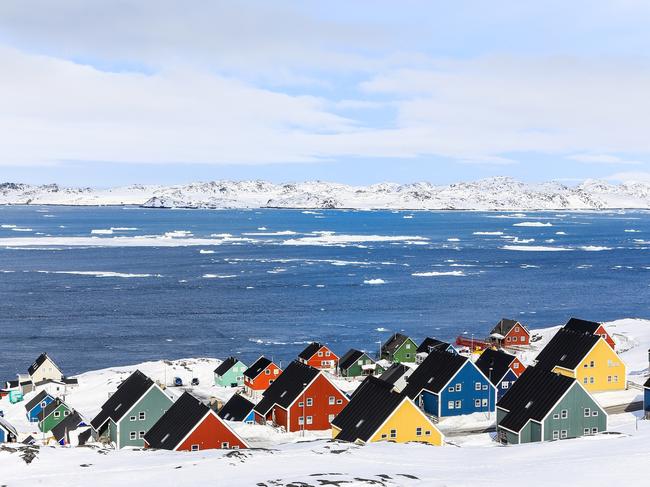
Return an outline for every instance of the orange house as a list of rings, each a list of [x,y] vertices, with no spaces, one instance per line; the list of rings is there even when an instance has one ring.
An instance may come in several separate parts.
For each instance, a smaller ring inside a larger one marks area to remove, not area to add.
[[[252,397],[257,397],[271,385],[280,375],[282,371],[274,362],[263,356],[260,356],[244,373],[244,382],[245,392]]]
[[[334,371],[338,368],[339,357],[325,345],[317,342],[312,342],[299,354],[298,359],[301,363],[305,364],[320,370]]]

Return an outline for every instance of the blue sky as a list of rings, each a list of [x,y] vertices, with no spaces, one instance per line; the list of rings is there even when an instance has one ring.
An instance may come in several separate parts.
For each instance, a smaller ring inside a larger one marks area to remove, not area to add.
[[[320,179],[359,184],[383,181],[444,183],[504,175],[527,181],[558,179],[569,183],[595,177],[613,181],[650,180],[650,97],[646,96],[650,80],[650,3],[641,0],[516,2],[512,1],[273,1],[209,2],[192,5],[166,0],[108,2],[8,0],[0,3],[0,165],[3,180],[97,186],[142,183],[168,184],[211,179],[266,179],[277,181]]]

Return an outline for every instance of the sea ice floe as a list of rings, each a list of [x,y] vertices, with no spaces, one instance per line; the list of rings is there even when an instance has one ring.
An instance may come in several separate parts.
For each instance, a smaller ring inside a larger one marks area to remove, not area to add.
[[[429,277],[448,276],[452,276],[461,277],[467,275],[462,271],[430,271],[428,272],[420,272],[412,273],[412,276],[417,277]]]
[[[513,226],[520,227],[549,227],[553,226],[552,224],[548,222],[532,221],[525,221],[527,222],[522,222],[513,224]]]
[[[0,224],[0,228],[8,229],[15,228],[18,226],[14,224],[2,224],[1,226]]]
[[[561,251],[570,251],[574,249],[564,247],[538,246],[514,245],[506,245],[500,248],[504,250],[525,251],[552,252]]]
[[[450,237],[452,238],[447,238],[447,241],[452,242],[459,242],[460,240],[461,239],[454,237]]]
[[[625,229],[624,232],[629,233],[639,233],[640,231],[641,230],[633,229]]]
[[[388,329],[383,327],[379,327],[375,329],[375,331],[380,332],[387,332],[390,330]]]
[[[557,235],[567,235],[566,232],[562,231],[558,231],[554,233]]]
[[[472,233],[474,234],[472,235],[489,236],[496,236],[503,235],[503,232],[501,231],[477,231]]]
[[[588,246],[581,246],[580,249],[584,251],[599,251],[612,250],[612,248],[611,247],[599,246],[595,246],[592,245]]]
[[[101,278],[138,278],[159,277],[163,277],[159,274],[131,273],[127,273],[108,271],[57,271],[39,270],[35,272],[46,274],[63,274],[72,275],[89,276]]]
[[[104,234],[108,235],[113,234],[113,230],[111,229],[92,229],[90,233],[93,234],[99,234],[104,235]]]
[[[383,279],[377,278],[374,279],[364,280],[364,284],[371,285],[379,285],[387,283]]]
[[[238,276],[236,275],[227,275],[211,274],[207,273],[209,274],[203,274],[203,276],[201,277],[208,279],[223,279],[234,278]]]
[[[214,250],[200,249],[199,253],[202,254],[214,254],[215,252]]]
[[[342,246],[367,242],[407,242],[411,244],[425,242],[429,240],[427,238],[418,236],[396,236],[374,235],[357,235],[335,234],[332,232],[314,232],[316,236],[311,236],[285,240],[282,245],[291,245],[295,246],[302,245],[329,246]]]
[[[17,232],[33,232],[33,229],[30,228],[14,227],[10,230]]]

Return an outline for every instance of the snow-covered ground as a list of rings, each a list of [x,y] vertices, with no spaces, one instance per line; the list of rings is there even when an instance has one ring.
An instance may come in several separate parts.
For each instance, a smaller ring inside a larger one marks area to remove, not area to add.
[[[143,205],[149,207],[241,208],[261,208],[265,207],[315,209],[325,208],[390,209],[437,209],[500,210],[571,209],[576,210],[618,208],[650,208],[650,182],[630,182],[616,185],[600,181],[588,180],[576,186],[569,186],[556,182],[526,184],[503,176],[478,181],[437,186],[426,182],[407,184],[384,183],[367,186],[354,186],[316,181],[298,183],[278,184],[262,181],[218,181],[171,186],[137,185],[105,189],[59,187],[54,184],[38,186],[10,183],[0,184],[0,204],[113,205]]]
[[[269,426],[232,424],[254,449],[248,451],[179,453],[131,450],[113,451],[93,446],[77,448],[51,447],[27,447],[15,444],[0,447],[0,485],[34,485],[42,482],[50,486],[169,485],[248,485],[273,486],[304,485],[386,486],[405,485],[515,485],[526,479],[526,486],[549,485],[638,485],[646,475],[641,467],[650,463],[650,421],[641,421],[639,412],[609,415],[609,434],[567,441],[506,447],[499,446],[488,434],[449,437],[446,447],[438,448],[415,444],[374,444],[361,447],[329,441],[330,431],[285,434]],[[137,368],[156,380],[170,385],[177,376],[187,385],[193,377],[199,378],[200,386],[166,389],[173,396],[178,396],[187,388],[200,398],[225,401],[234,393],[233,389],[214,386],[212,372],[220,362],[216,359],[201,358],[170,361],[158,361],[88,372],[78,376],[79,386],[67,392],[66,401],[89,419],[97,413],[101,405],[122,379]],[[647,351],[650,344],[650,320],[624,319],[605,324],[615,339],[628,368],[630,381],[640,385],[649,374]],[[39,439],[43,436],[25,419],[24,402],[11,405],[5,397],[0,403],[6,418],[18,429],[21,439],[30,433]],[[489,426],[493,419],[481,414],[441,421],[440,426],[445,431]],[[605,406],[638,400],[641,391],[633,388],[619,393],[596,394],[596,398]],[[532,331],[541,338],[533,344],[534,349],[518,354],[528,364],[556,331],[558,327]],[[359,381],[334,378],[336,385],[347,391],[354,390]],[[22,459],[33,455],[34,459],[29,465]]]

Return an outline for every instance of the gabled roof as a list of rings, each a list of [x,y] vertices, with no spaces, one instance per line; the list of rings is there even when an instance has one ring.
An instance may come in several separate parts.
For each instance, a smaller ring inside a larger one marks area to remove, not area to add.
[[[316,354],[324,345],[318,342],[312,342],[298,355],[299,359],[308,360]]]
[[[366,355],[365,352],[360,351],[356,349],[351,349],[343,355],[339,361],[339,367],[341,370],[345,370],[354,365],[362,356]]]
[[[263,399],[254,407],[255,411],[262,415],[266,415],[275,404],[287,409],[302,392],[305,386],[312,382],[320,372],[319,370],[297,361],[292,361],[279,377],[269,387],[263,394]]]
[[[150,447],[173,450],[187,436],[206,415],[210,411],[208,407],[188,392],[184,392],[181,396],[149,430],[144,437],[145,440]]]
[[[490,349],[486,349],[481,355],[475,363],[475,364],[488,379],[496,386],[507,373],[511,364],[516,358],[515,356],[501,351]],[[493,370],[490,372],[490,367]]]
[[[408,383],[403,392],[412,399],[416,397],[425,389],[433,393],[438,393],[466,363],[469,360],[465,357],[447,352],[437,350],[433,350],[411,375],[408,380]]]
[[[650,376],[646,382],[645,381],[644,387],[649,388],[650,388]]]
[[[17,437],[18,435],[17,431],[13,425],[7,421],[4,417],[0,417],[0,427],[4,429],[13,435]]]
[[[380,375],[379,379],[389,384],[393,385],[406,373],[412,369],[403,364],[399,363],[394,363],[386,370]]]
[[[254,379],[273,362],[265,357],[261,355],[244,373],[244,375],[251,379]]]
[[[536,367],[550,370],[557,366],[570,370],[574,370],[578,365],[601,338],[590,333],[578,333],[565,329],[560,329],[539,354],[536,358]]]
[[[36,406],[44,400],[48,396],[54,398],[47,391],[43,390],[41,390],[37,395],[28,402],[25,404],[25,408],[28,412],[32,410]]]
[[[409,337],[400,333],[396,333],[384,343],[381,348],[382,353],[393,353],[407,341]]]
[[[226,373],[240,361],[236,358],[231,356],[224,360],[213,372],[217,375],[222,376]]]
[[[448,342],[444,342],[430,337],[426,337],[418,347],[416,353],[429,353],[433,349],[445,351],[451,346]]]
[[[45,352],[41,354],[40,354],[38,358],[36,360],[28,369],[28,373],[30,376],[34,374],[43,363],[49,358],[46,352]],[[50,359],[55,366],[56,366],[59,371],[58,367],[51,358]]]
[[[372,376],[368,376],[357,389],[352,399],[334,419],[331,424],[341,430],[335,439],[353,442],[359,440],[367,442],[377,430],[407,396],[392,391],[392,386],[388,383]]]
[[[600,323],[595,322],[572,317],[564,326],[563,328],[569,330],[579,333],[587,333],[594,334],[601,325]]]
[[[243,421],[248,416],[255,406],[255,404],[239,394],[235,394],[224,404],[217,414],[221,419],[232,421]]]
[[[68,433],[77,429],[79,425],[84,423],[83,419],[78,412],[74,411],[60,422],[52,429],[52,433],[57,442],[62,440],[66,435]]]
[[[549,412],[576,381],[572,378],[541,369],[536,366],[527,369],[518,379],[498,403],[497,407],[509,411],[498,425],[514,432],[519,432],[530,419],[541,422]]]
[[[154,381],[138,370],[136,370],[121,384],[113,395],[109,397],[102,407],[101,411],[97,415],[91,422],[92,427],[97,431],[109,418],[117,423],[136,402],[154,385]]]
[[[38,413],[38,421],[42,421],[46,418],[62,405],[68,406],[62,401],[58,398],[56,398]]]
[[[500,335],[505,336],[516,326],[519,326],[523,328],[528,331],[526,327],[519,322],[515,320],[504,318],[502,318],[495,326],[490,333],[493,334],[495,333]]]

